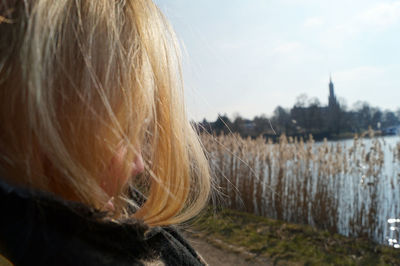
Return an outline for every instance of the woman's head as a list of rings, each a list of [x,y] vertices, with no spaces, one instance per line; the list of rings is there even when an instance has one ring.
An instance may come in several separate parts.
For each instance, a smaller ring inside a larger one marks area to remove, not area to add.
[[[11,182],[53,192],[67,199],[77,200],[100,209],[114,195],[116,212],[122,215],[126,203],[124,199],[128,182],[146,194],[148,200],[134,215],[152,225],[175,223],[189,218],[203,206],[207,198],[210,184],[207,164],[198,140],[185,115],[180,70],[178,45],[172,30],[156,6],[149,0],[128,0],[124,1],[108,0],[48,0],[18,1],[0,0],[0,145],[0,169],[4,178]],[[133,163],[139,163],[143,155],[145,172],[131,178]]]

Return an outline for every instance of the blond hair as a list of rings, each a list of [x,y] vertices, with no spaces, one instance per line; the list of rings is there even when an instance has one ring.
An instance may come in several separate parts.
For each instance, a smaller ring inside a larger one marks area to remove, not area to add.
[[[128,174],[131,162],[141,147],[145,161],[145,174],[129,182],[147,196],[146,202],[132,215],[152,226],[179,223],[192,217],[202,209],[208,197],[210,186],[208,165],[197,136],[185,115],[180,66],[180,55],[176,38],[170,26],[154,3],[149,0],[118,1],[114,0],[50,0],[18,1],[0,0],[0,120],[0,170],[3,178],[14,183],[54,193],[68,199],[77,200],[99,209],[110,199],[100,186],[101,178],[121,141],[128,147],[124,170]],[[115,203],[117,217],[129,215],[125,210],[130,201],[127,187],[121,184]],[[109,177],[109,182],[114,182],[113,177]]]

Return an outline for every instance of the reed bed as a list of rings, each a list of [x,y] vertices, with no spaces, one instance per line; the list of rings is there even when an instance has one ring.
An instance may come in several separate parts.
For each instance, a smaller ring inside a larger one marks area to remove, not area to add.
[[[226,207],[284,221],[309,225],[348,236],[367,238],[380,243],[388,243],[394,246],[399,242],[400,208],[400,143],[389,144],[384,138],[376,138],[371,131],[369,139],[355,137],[352,141],[315,143],[311,136],[307,141],[281,136],[277,144],[260,137],[256,139],[244,139],[236,134],[216,136],[205,134],[201,135],[202,140],[210,161],[211,169],[215,179],[215,183],[222,196],[221,204]]]

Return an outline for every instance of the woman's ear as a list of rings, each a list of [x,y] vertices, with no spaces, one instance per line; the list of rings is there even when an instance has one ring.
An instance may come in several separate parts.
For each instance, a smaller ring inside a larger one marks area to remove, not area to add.
[[[122,187],[127,183],[129,178],[133,177],[138,175],[144,171],[144,164],[142,156],[140,149],[137,149],[133,162],[129,164],[130,170],[128,175],[124,169],[126,157],[128,150],[125,145],[119,145],[119,147],[114,155],[111,160],[104,174],[100,183],[101,188],[111,197],[116,195],[121,187]]]
[[[115,196],[121,186],[126,183],[128,177],[125,176],[124,169],[124,160],[127,154],[127,150],[126,146],[120,145],[114,156],[111,159],[109,164],[103,174],[100,182],[100,186],[110,197]]]
[[[133,177],[138,175],[144,172],[144,164],[141,149],[138,149],[134,160],[132,164],[132,170],[131,174]]]

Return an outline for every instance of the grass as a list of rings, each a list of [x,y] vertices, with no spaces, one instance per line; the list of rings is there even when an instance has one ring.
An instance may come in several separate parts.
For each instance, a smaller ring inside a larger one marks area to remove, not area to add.
[[[318,230],[310,226],[293,224],[287,223],[282,221],[270,219],[242,212],[226,209],[215,211],[208,209],[194,222],[194,227],[200,236],[209,239],[218,239],[229,245],[237,247],[241,247],[246,251],[251,253],[255,257],[262,257],[267,258],[276,265],[400,265],[400,251],[390,247],[376,244],[366,239],[358,238],[348,238],[337,234],[333,234],[323,230]]]

